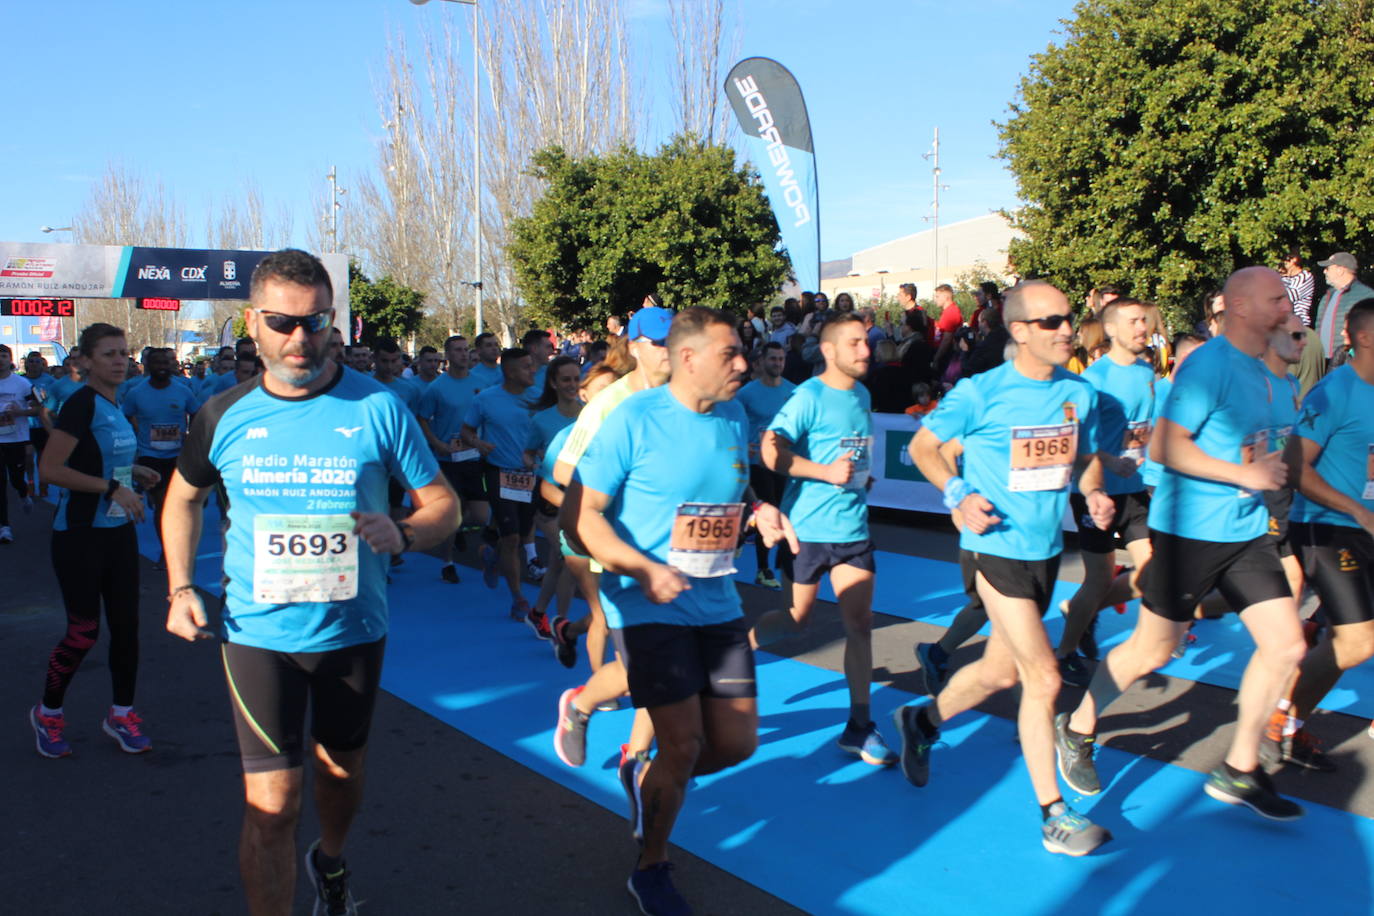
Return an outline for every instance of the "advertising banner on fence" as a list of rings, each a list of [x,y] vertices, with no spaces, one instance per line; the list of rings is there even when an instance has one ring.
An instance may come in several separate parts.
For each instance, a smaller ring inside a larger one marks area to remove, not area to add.
[[[820,290],[820,245],[817,177],[811,127],[801,89],[792,74],[778,62],[768,58],[751,57],[737,63],[728,74],[724,88],[746,139],[747,155],[761,175],[797,280],[803,290]]]

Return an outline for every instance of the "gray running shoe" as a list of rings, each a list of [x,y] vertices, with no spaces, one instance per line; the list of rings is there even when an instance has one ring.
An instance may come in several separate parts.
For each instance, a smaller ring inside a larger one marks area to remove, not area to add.
[[[1113,838],[1105,828],[1091,822],[1088,818],[1073,811],[1064,802],[1060,801],[1050,806],[1050,816],[1042,824],[1042,843],[1047,851],[1077,857],[1087,855]]]
[[[1056,752],[1060,774],[1072,789],[1083,795],[1094,795],[1100,793],[1101,785],[1093,760],[1095,746],[1095,736],[1079,736],[1068,729],[1069,713],[1060,713],[1054,719]]]
[[[570,767],[580,767],[585,763],[586,753],[586,736],[587,726],[590,716],[577,709],[573,702],[576,697],[584,688],[580,686],[564,691],[559,700],[558,707],[558,717],[553,740],[555,751],[560,760]]]
[[[312,911],[313,916],[357,916],[357,905],[348,887],[349,872],[343,864],[337,873],[323,874],[316,869],[315,856],[321,842],[317,839],[309,848],[305,857],[307,873],[317,894]]]

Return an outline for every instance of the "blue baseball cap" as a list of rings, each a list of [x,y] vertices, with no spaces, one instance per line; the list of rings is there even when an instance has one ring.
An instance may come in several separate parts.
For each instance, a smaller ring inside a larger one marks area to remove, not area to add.
[[[630,319],[627,332],[628,340],[633,341],[642,337],[660,344],[666,340],[674,315],[672,311],[664,308],[651,306],[638,310]]]

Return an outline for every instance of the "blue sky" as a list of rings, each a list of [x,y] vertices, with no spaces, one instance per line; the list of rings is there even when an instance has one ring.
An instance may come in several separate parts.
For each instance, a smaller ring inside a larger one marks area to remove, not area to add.
[[[8,20],[6,128],[0,138],[0,241],[49,241],[38,227],[66,225],[108,162],[116,161],[165,184],[183,204],[197,244],[209,204],[255,180],[272,208],[281,201],[295,213],[296,243],[305,244],[312,195],[322,191],[329,166],[337,163],[343,182],[371,165],[379,127],[374,96],[387,28],[415,28],[422,17],[471,12],[448,2],[418,8],[402,0],[244,0],[231,4],[143,0],[135,5],[76,0],[63,3],[30,3]],[[1031,56],[1056,38],[1059,20],[1072,14],[1071,0],[963,0],[737,0],[739,56],[772,56],[795,72],[806,96],[813,125],[819,172],[823,258],[829,259],[925,228],[932,190],[929,164],[921,158],[938,124],[942,140],[942,224],[1015,204],[1015,185],[998,160],[994,119],[1001,119]],[[665,0],[632,0],[632,39],[647,52],[664,52],[668,43]],[[639,55],[654,87],[665,86],[653,53]],[[665,101],[654,114],[653,128],[659,135],[669,124]]]

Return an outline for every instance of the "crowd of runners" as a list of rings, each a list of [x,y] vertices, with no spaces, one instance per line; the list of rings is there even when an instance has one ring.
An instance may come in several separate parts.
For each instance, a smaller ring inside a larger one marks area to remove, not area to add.
[[[385,649],[388,574],[408,550],[436,551],[443,582],[460,582],[457,559],[473,538],[482,580],[569,670],[585,657],[588,677],[549,700],[557,757],[582,767],[594,715],[628,702],[637,710],[618,765],[638,856],[627,885],[644,914],[672,916],[692,911],[673,885],[668,843],[692,779],[740,764],[758,745],[755,651],[808,625],[827,575],[843,622],[849,710],[834,732],[839,750],[926,787],[944,724],[1002,689],[1019,688],[1018,739],[1049,852],[1085,856],[1112,837],[1066,804],[1059,780],[1082,796],[1103,791],[1094,761],[1098,720],[1132,683],[1187,651],[1195,621],[1233,610],[1256,644],[1240,686],[1234,739],[1202,787],[1210,797],[1283,822],[1304,811],[1275,790],[1265,767],[1334,768],[1303,726],[1343,673],[1374,655],[1374,301],[1322,303],[1315,333],[1297,316],[1282,276],[1263,266],[1236,271],[1211,303],[1209,329],[1161,341],[1152,306],[1118,294],[1098,298],[1090,315],[1104,339],[1087,354],[1067,296],[1050,284],[1031,280],[981,299],[998,352],[985,369],[941,378],[950,353],[980,353],[942,329],[925,345],[923,320],[903,320],[922,372],[931,367],[934,396],[918,402],[910,458],[943,496],[958,534],[967,605],[941,641],[914,647],[930,700],[904,706],[882,727],[870,714],[875,549],[869,527],[875,360],[874,316],[848,308],[807,315],[806,341],[763,339],[730,314],[697,306],[673,311],[651,295],[605,343],[558,355],[550,332],[535,329],[504,350],[493,333],[453,337],[407,362],[394,340],[349,347],[336,329],[330,278],[316,257],[288,249],[263,260],[252,277],[247,339],[219,353],[205,376],[183,375],[171,350],[143,351],[135,378],[124,331],[101,323],[83,329],[74,357],[52,374],[35,353],[18,373],[0,346],[0,457],[23,512],[48,493],[56,498],[52,554],[68,622],[28,716],[40,755],[68,756],[63,699],[105,616],[113,698],[100,727],[129,754],[151,751],[154,742],[137,711],[139,554],[134,524],[155,517],[173,635],[218,641],[243,765],[246,809],[238,856],[251,912],[288,914],[296,879],[295,834],[310,766],[321,833],[303,855],[319,914],[356,913],[343,852],[362,795],[365,754]],[[1085,572],[1056,647],[1043,625],[1058,574],[1066,512],[1075,520]],[[222,518],[224,598],[210,601],[194,580],[206,509],[213,500]],[[733,574],[740,549],[752,549],[774,606],[747,624]],[[1136,597],[1141,605],[1131,636],[1098,660],[1096,615]],[[950,671],[953,651],[990,622],[980,659]],[[1055,714],[1062,682],[1087,688],[1073,712]],[[1325,348],[1316,379],[1294,374],[1310,347]],[[806,351],[811,372],[789,381],[789,356]],[[12,541],[7,490],[0,509],[0,544]],[[1298,610],[1309,587],[1319,610],[1305,622]],[[541,583],[533,604],[521,586]]]

